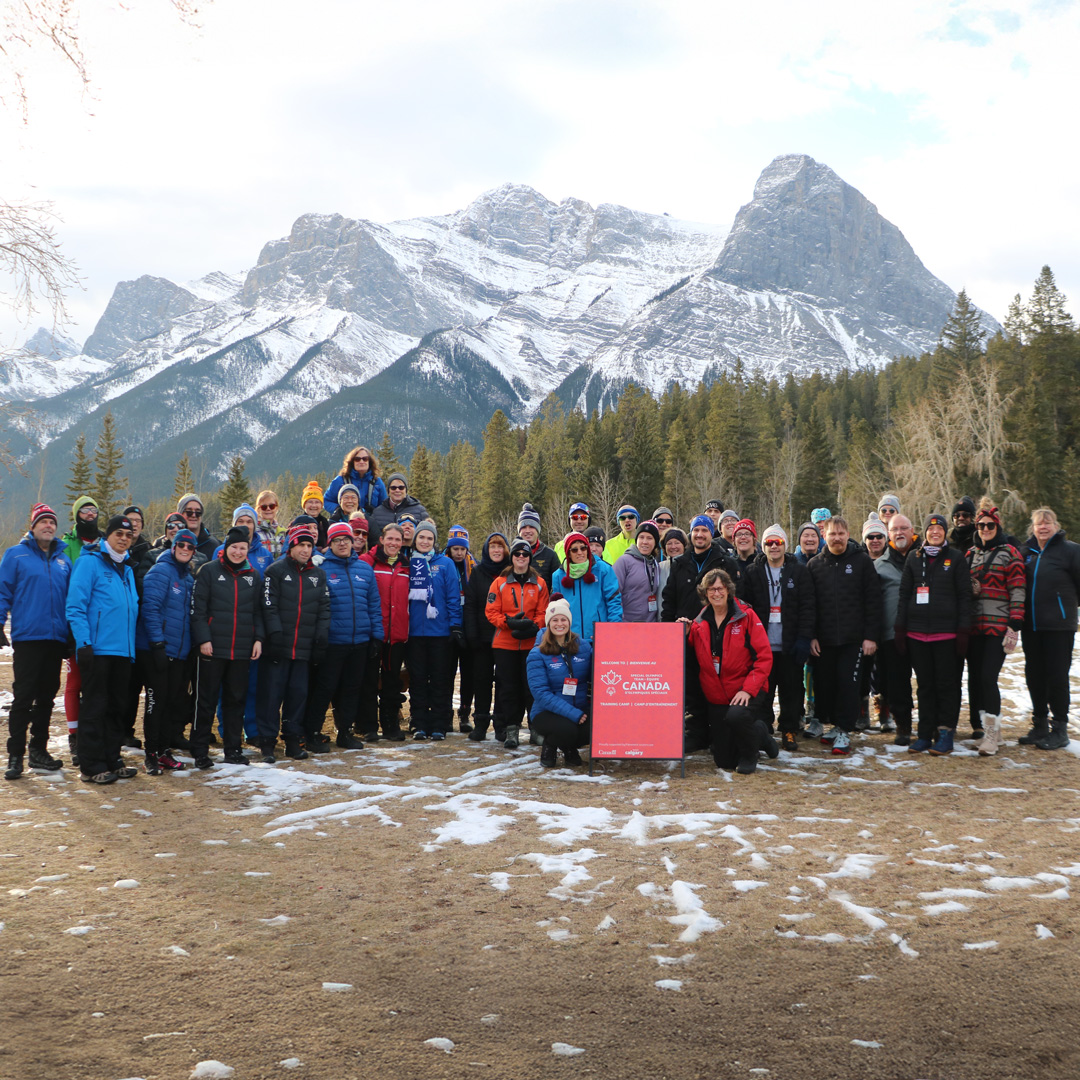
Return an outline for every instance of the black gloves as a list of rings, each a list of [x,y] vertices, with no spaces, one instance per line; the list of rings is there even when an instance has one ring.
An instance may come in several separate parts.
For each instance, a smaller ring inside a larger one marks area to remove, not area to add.
[[[460,651],[466,651],[467,644],[464,633],[461,627],[451,627],[450,635]]]
[[[382,641],[372,638],[368,644],[368,659],[371,661],[379,660],[381,656],[382,646]]]
[[[88,675],[92,667],[94,658],[94,651],[92,645],[86,645],[76,650],[76,660],[81,675]]]
[[[155,642],[151,646],[153,661],[154,666],[158,672],[166,672],[168,665],[168,658],[164,642]]]
[[[539,631],[537,624],[530,619],[519,617],[507,618],[507,624],[510,629],[512,636],[517,640],[525,640],[536,636]]]

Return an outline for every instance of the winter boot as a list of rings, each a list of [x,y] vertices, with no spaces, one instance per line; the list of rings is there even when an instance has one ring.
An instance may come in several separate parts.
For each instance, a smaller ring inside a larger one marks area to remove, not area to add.
[[[303,760],[308,758],[308,752],[299,741],[286,739],[285,754],[288,758],[295,760]]]
[[[311,734],[305,736],[305,744],[307,749],[310,754],[329,754],[332,752],[329,738],[325,736],[320,732]]]
[[[55,771],[61,769],[63,764],[61,759],[54,758],[48,753],[47,749],[36,748],[32,746],[29,749],[29,763],[31,768],[39,769],[47,771]]]
[[[779,754],[779,747],[768,727],[763,721],[757,721],[756,724],[757,733],[759,738],[760,749],[764,751],[769,759],[776,759]]]
[[[10,781],[18,779],[22,776],[24,759],[22,755],[16,755],[12,754],[9,758],[9,762],[8,767],[5,773],[5,779]]]
[[[250,764],[250,761],[240,748],[226,749],[224,755],[224,763],[229,764],[246,766]]]
[[[1067,720],[1056,720],[1050,721],[1050,730],[1048,735],[1040,740],[1035,744],[1038,749],[1045,750],[1057,750],[1067,747],[1070,741],[1067,728]]]
[[[883,695],[878,694],[875,698],[875,701],[878,712],[878,730],[882,733],[890,733],[896,731],[896,727],[893,721],[888,703],[884,699]]]
[[[582,766],[584,763],[577,748],[573,748],[564,750],[564,762],[566,766]]]
[[[1001,732],[1001,717],[984,713],[982,716],[986,733],[983,739],[977,744],[976,748],[981,756],[993,756],[999,748]]]
[[[485,740],[490,723],[490,717],[478,714],[474,718],[476,722],[474,727],[468,734],[469,741],[482,742]]]
[[[337,748],[352,750],[359,750],[364,748],[364,741],[347,731],[342,731],[337,734],[336,742]]]
[[[1017,740],[1020,745],[1037,745],[1039,741],[1048,737],[1050,733],[1049,719],[1046,716],[1041,718],[1033,718],[1032,722],[1032,726],[1028,733]]]
[[[954,748],[954,732],[952,728],[940,727],[938,731],[937,739],[929,749],[930,756],[945,756],[952,753]]]
[[[77,730],[69,732],[68,739],[72,767],[77,768],[79,767]]]
[[[261,756],[260,760],[265,764],[275,764],[277,759],[275,755],[276,747],[276,739],[265,738],[261,740]]]
[[[540,758],[540,765],[545,768],[554,768],[557,764],[557,748],[548,742],[541,747]]]
[[[757,769],[757,756],[755,752],[754,757],[746,756],[740,758],[736,767],[736,772],[743,775],[750,775],[755,773]]]
[[[894,715],[896,735],[893,741],[893,745],[900,746],[909,746],[911,742],[911,717],[910,713],[903,713],[899,712]]]
[[[507,725],[504,730],[504,748],[510,750],[519,748],[519,725]]]
[[[473,726],[469,721],[469,714],[467,710],[459,710],[459,731],[464,734],[468,734],[472,732]]]
[[[869,696],[863,696],[860,700],[860,708],[858,717],[855,724],[855,730],[861,732],[870,730],[870,700]]]

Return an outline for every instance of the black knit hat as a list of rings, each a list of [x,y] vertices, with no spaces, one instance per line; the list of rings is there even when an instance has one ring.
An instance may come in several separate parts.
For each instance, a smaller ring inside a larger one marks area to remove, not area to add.
[[[601,544],[605,544],[607,539],[604,529],[599,526],[590,526],[583,533],[590,542],[597,542]]]
[[[224,541],[224,546],[226,549],[232,545],[238,543],[243,543],[250,546],[251,538],[246,528],[238,527],[232,527],[228,532]]]
[[[131,521],[124,515],[114,515],[108,522],[104,531],[104,535],[107,539],[113,533],[121,529],[125,529],[134,533],[134,528]]]

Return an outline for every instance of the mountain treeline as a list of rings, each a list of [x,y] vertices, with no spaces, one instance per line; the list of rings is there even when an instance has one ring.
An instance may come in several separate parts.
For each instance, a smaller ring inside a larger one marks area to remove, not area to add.
[[[931,510],[949,511],[961,495],[991,495],[1011,532],[1026,536],[1026,513],[1043,504],[1054,508],[1067,529],[1080,529],[1080,336],[1049,266],[1043,268],[1026,303],[1015,296],[1000,334],[987,341],[976,310],[963,290],[932,354],[899,358],[879,369],[776,380],[734,369],[690,392],[675,384],[659,398],[628,382],[614,409],[586,416],[549,398],[529,425],[514,428],[501,410],[492,415],[479,448],[461,440],[443,455],[419,444],[407,469],[410,493],[428,507],[444,539],[450,524],[465,524],[477,553],[485,536],[495,529],[513,535],[522,502],[530,501],[541,514],[544,536],[552,544],[566,532],[569,503],[584,499],[593,510],[594,522],[612,530],[619,505],[628,501],[646,518],[660,505],[668,505],[683,528],[711,497],[757,521],[759,530],[776,521],[791,532],[821,505],[846,515],[856,530],[886,491],[894,492],[918,528]],[[309,476],[258,474],[258,453],[231,461],[227,485],[204,496],[210,531],[227,529],[231,507],[266,486],[278,493],[287,518],[299,512],[299,494]],[[118,476],[123,454],[110,431],[108,445],[97,447],[95,480],[82,444],[72,464],[72,485],[95,492],[111,510],[127,501]],[[390,431],[376,444],[358,435],[378,456],[382,476],[399,467]],[[147,506],[147,528],[158,534],[175,503],[162,499]],[[177,465],[176,495],[193,488],[186,455]],[[317,479],[324,487],[339,469],[340,454]],[[12,519],[4,533],[17,535],[25,525]]]

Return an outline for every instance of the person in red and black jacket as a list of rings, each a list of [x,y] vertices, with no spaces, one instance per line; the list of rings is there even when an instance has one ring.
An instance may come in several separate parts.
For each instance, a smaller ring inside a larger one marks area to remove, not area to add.
[[[714,569],[705,573],[698,591],[705,607],[692,622],[685,617],[678,620],[688,626],[688,644],[696,656],[701,688],[706,699],[714,760],[718,767],[749,775],[756,771],[758,752],[763,748],[774,759],[779,751],[760,715],[760,701],[767,688],[772,664],[772,655],[768,635],[752,608],[736,598],[734,582],[724,570]]]
[[[197,768],[212,768],[213,762],[209,755],[209,739],[220,692],[225,736],[225,761],[229,764],[248,764],[241,748],[244,710],[250,661],[260,657],[264,635],[262,605],[262,577],[247,559],[249,536],[246,528],[231,529],[217,558],[203,564],[196,575],[191,614],[191,640],[198,656],[195,680],[196,710],[191,737],[191,749]]]
[[[256,700],[256,712],[263,762],[273,763],[279,725],[284,736],[287,756],[294,759],[305,759],[308,754],[302,743],[310,664],[321,661],[327,648],[330,622],[330,601],[325,572],[311,561],[317,538],[316,530],[307,524],[290,528],[286,542],[286,553],[266,569],[263,586],[263,615],[266,631],[266,656],[260,664]]]
[[[360,558],[372,567],[379,590],[384,632],[381,656],[373,662],[377,669],[373,677],[378,682],[378,714],[373,710],[371,699],[362,704],[360,719],[363,740],[378,741],[380,724],[383,737],[393,741],[404,741],[406,736],[400,727],[398,717],[401,689],[401,672],[405,657],[409,634],[409,588],[410,566],[408,557],[402,555],[404,533],[400,525],[390,523],[383,528],[375,548]]]

